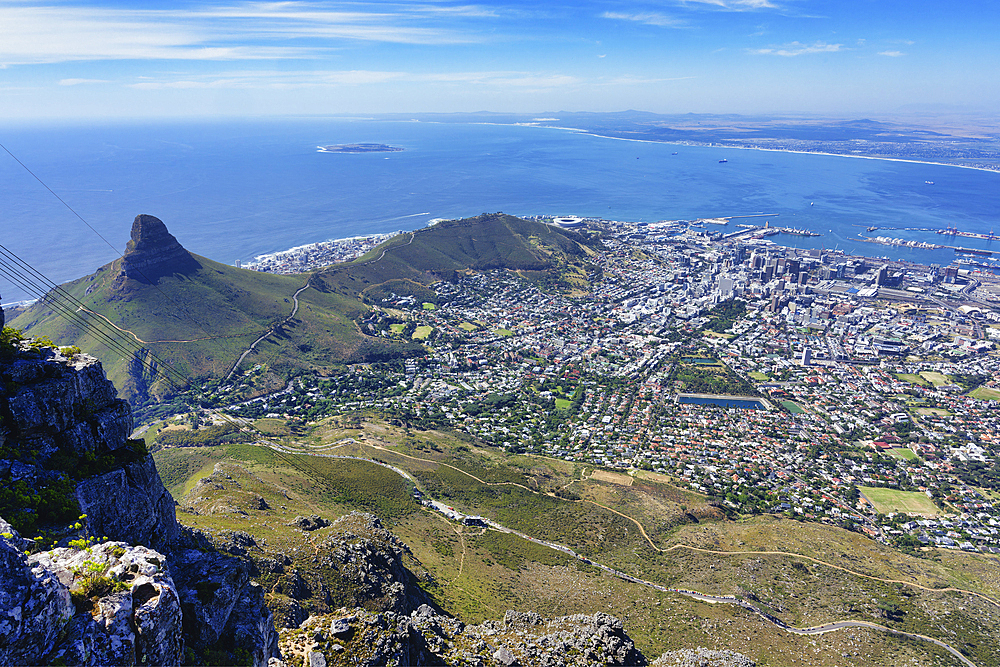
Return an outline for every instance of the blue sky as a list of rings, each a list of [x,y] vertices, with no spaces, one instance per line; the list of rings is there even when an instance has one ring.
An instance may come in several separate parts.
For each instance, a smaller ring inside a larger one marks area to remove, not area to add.
[[[531,2],[512,1],[328,2],[73,2],[0,0],[0,117],[8,119],[80,117],[232,116],[486,110],[512,112],[645,110],[662,113],[725,113],[886,114],[917,105],[990,112],[1000,104],[1000,4],[990,0],[947,2],[923,0],[695,0]]]

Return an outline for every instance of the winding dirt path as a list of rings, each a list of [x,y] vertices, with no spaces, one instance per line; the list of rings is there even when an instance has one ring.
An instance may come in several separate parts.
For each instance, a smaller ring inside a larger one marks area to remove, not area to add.
[[[82,311],[98,317],[102,319],[115,329],[131,336],[140,344],[177,343],[189,343],[210,340],[215,340],[240,337],[252,335],[260,332],[252,332],[219,336],[210,336],[185,340],[161,340],[147,341],[140,338],[132,331],[118,326],[105,316],[82,305],[78,307],[78,311]]]
[[[929,592],[956,592],[979,598],[995,606],[1000,607],[1000,601],[978,592],[952,587],[937,588],[924,586],[911,581],[884,578],[863,573],[810,556],[793,552],[777,551],[727,551],[707,549],[679,543],[664,549],[657,546],[645,531],[643,526],[638,520],[619,511],[591,500],[572,501],[564,499],[568,502],[582,502],[594,505],[630,521],[636,526],[651,548],[661,553],[665,553],[679,549],[686,549],[703,553],[727,556],[738,555],[770,555],[799,558],[856,576],[884,583],[893,583],[908,586]],[[486,486],[497,486],[508,485],[521,488],[537,495],[544,495],[559,498],[553,494],[545,494],[520,484],[509,482],[489,483],[464,470],[443,462],[407,455],[376,445],[364,443],[364,446],[394,454],[408,459],[445,466],[463,474]]]
[[[791,626],[771,614],[736,596],[719,596],[687,589],[670,588],[644,580],[587,559],[582,560],[627,581],[666,592],[678,593],[704,602],[736,605],[754,612],[764,620],[789,633],[800,635],[813,635],[836,631],[852,627],[859,627],[883,631],[900,636],[929,642],[946,650],[968,667],[978,667],[956,649],[944,642],[929,636],[902,631],[866,621],[844,620],[803,628]],[[886,583],[897,583],[930,592],[956,592],[980,598],[989,603],[1000,607],[1000,603],[988,596],[975,592],[952,587],[942,588],[930,588],[912,582],[882,578],[864,574],[807,555],[778,551],[725,551],[706,549],[683,544],[677,544],[662,550],[653,543],[637,520],[618,511],[590,501],[575,502],[589,502],[633,522],[653,548],[662,553],[681,548],[699,552],[726,556],[731,555],[772,555],[800,558],[856,576]],[[365,443],[357,443],[363,446],[417,461],[450,467],[486,486],[512,485],[539,495],[547,495],[513,482],[489,483],[457,467],[438,461],[408,455],[376,445]],[[335,458],[349,458],[368,461],[393,470],[412,481],[412,477],[390,464],[354,456],[340,456],[283,449],[264,442],[268,447],[289,453]],[[578,558],[583,557],[563,545],[540,540],[491,522],[493,526],[518,535],[533,542],[563,551]],[[455,584],[462,575],[466,551],[464,538],[458,529],[454,529],[459,535],[463,548],[458,575],[446,585]],[[492,609],[486,602],[480,603]]]
[[[288,323],[297,313],[299,306],[298,296],[301,292],[310,287],[311,275],[305,285],[297,290],[292,296],[294,304],[292,311],[289,316],[282,320],[280,324],[275,325],[265,332],[248,347],[248,349],[241,354],[226,377],[226,382],[230,379],[232,375],[243,361],[251,352],[255,351],[258,344],[272,334],[278,327]]]

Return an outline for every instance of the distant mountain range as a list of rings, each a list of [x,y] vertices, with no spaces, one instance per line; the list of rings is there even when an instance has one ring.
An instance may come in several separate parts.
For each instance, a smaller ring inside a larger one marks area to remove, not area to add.
[[[46,336],[61,345],[78,345],[101,359],[110,377],[129,400],[139,404],[168,397],[187,382],[224,378],[236,367],[264,363],[284,376],[294,369],[324,369],[335,364],[382,360],[424,354],[420,343],[394,341],[367,335],[359,324],[387,295],[414,295],[427,302],[435,296],[426,286],[441,280],[454,280],[461,272],[503,269],[569,289],[585,283],[594,242],[572,231],[499,213],[443,223],[394,237],[354,262],[332,266],[311,274],[277,275],[236,268],[190,253],[169,233],[163,222],[151,215],[137,215],[125,256],[98,269],[95,273],[60,286],[83,305],[70,320],[52,292],[10,323],[34,336]],[[160,364],[170,365],[170,373],[161,373]],[[108,340],[109,331],[118,342]]]

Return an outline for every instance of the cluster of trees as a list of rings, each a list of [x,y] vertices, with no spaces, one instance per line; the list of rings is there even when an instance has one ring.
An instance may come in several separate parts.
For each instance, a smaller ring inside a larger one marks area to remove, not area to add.
[[[714,332],[722,333],[733,326],[735,322],[745,315],[747,308],[746,303],[739,299],[731,299],[720,303],[707,313],[711,321],[706,324],[705,328]]]
[[[960,479],[967,484],[983,488],[994,489],[1000,489],[1000,460],[995,460],[991,462],[968,461],[962,462],[956,462],[953,472]]]
[[[193,430],[180,430],[162,431],[157,435],[156,444],[160,447],[191,447],[214,446],[225,443],[240,442],[246,442],[253,439],[251,435],[240,431],[234,424],[226,423]]]
[[[752,385],[726,367],[715,366],[703,368],[693,365],[676,362],[671,372],[670,380],[674,382],[683,382],[683,388],[685,392],[696,393],[715,394],[758,395],[759,393]]]

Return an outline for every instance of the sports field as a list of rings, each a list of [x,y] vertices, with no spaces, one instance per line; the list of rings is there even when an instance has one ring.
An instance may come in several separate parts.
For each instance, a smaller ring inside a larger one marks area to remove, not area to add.
[[[970,394],[973,397],[982,400],[1000,400],[1000,391],[981,386],[973,390]]]
[[[920,375],[916,374],[897,373],[896,377],[902,381],[921,386],[930,386],[930,381]]]
[[[879,513],[885,514],[899,512],[912,514],[931,515],[937,515],[939,511],[932,501],[922,492],[907,492],[891,489],[863,486],[858,489],[872,502]]]
[[[412,336],[412,340],[423,340],[429,337],[433,330],[433,327],[425,325],[417,326]]]
[[[799,414],[804,413],[807,411],[796,403],[792,401],[781,401],[782,405],[793,414]]]
[[[890,450],[889,449],[889,454],[894,457],[906,460],[915,460],[919,457],[911,450],[906,448],[895,448]]]
[[[919,375],[931,383],[936,387],[950,384],[951,380],[945,375],[941,373],[933,371],[922,371]]]

